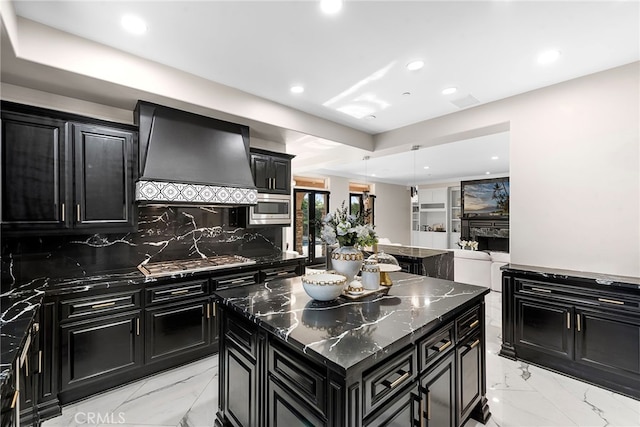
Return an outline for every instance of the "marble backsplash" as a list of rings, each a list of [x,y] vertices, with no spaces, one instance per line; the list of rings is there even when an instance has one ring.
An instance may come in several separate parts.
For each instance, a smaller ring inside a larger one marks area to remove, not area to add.
[[[229,208],[191,207],[140,207],[137,232],[132,233],[2,238],[2,291],[6,291],[12,283],[29,281],[41,277],[82,277],[106,271],[133,269],[144,261],[151,262],[204,257],[226,254],[238,254],[249,257],[264,256],[282,253],[282,227],[249,228],[229,227]]]

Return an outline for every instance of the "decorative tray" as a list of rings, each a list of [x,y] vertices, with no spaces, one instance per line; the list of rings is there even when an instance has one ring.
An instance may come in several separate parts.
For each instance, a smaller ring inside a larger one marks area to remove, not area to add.
[[[358,300],[371,295],[381,293],[385,293],[385,294],[389,291],[390,287],[381,285],[378,289],[374,290],[369,290],[365,289],[362,293],[354,294],[345,291],[339,296],[351,300]]]

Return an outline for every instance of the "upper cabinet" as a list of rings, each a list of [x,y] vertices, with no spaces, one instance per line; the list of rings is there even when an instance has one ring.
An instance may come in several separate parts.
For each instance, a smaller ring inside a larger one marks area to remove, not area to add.
[[[254,180],[257,190],[262,193],[283,194],[290,194],[291,190],[291,160],[294,156],[283,153],[277,153],[259,149],[251,148],[250,152],[251,158],[251,167]]]
[[[133,189],[135,173],[135,153],[137,134],[133,126],[94,121],[81,117],[9,103],[2,103],[2,229],[6,232],[18,231],[32,233],[71,232],[84,233],[133,231],[136,225],[133,203]]]

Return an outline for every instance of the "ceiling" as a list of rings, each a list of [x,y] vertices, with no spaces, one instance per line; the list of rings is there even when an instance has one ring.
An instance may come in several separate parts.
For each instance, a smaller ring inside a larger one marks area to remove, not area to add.
[[[17,15],[104,44],[371,134],[375,134],[639,60],[640,56],[640,3],[636,1],[569,1],[565,2],[503,1],[346,1],[341,11],[333,16],[321,13],[318,1],[13,1]],[[471,164],[478,167],[459,172],[469,177],[491,171],[508,159],[508,134],[453,144],[419,151],[428,170],[422,169],[418,180],[448,179],[438,174],[436,165],[446,165],[450,171],[462,166],[461,148],[468,152],[471,144],[486,148]],[[288,149],[301,159],[312,154],[332,153],[333,162],[317,162],[316,173],[355,174],[366,152],[319,139],[287,141]],[[376,173],[375,179],[407,184],[414,179],[406,166],[414,153],[403,153],[367,161],[369,173]],[[148,31],[143,35],[132,35],[121,30],[120,19],[127,12],[146,20]],[[562,53],[556,62],[544,65],[537,64],[538,54],[553,48]],[[416,58],[426,63],[421,70],[409,71],[405,65]],[[294,94],[288,89],[295,84],[304,85],[304,93]],[[501,153],[499,161],[480,161],[494,155],[491,150]],[[443,88],[457,87],[455,94],[442,95]],[[303,170],[313,172],[313,162],[307,162]],[[508,171],[508,163],[501,166],[501,172]]]

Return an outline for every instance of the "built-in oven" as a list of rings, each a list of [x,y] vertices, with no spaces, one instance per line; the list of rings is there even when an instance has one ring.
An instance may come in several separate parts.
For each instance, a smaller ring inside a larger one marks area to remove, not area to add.
[[[291,199],[290,195],[271,194],[258,193],[258,199],[256,204],[248,207],[233,209],[231,216],[231,225],[250,227],[271,226],[291,226]]]
[[[249,225],[291,225],[291,195],[272,194],[258,193],[258,199],[255,205],[249,207],[248,218]]]

